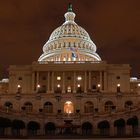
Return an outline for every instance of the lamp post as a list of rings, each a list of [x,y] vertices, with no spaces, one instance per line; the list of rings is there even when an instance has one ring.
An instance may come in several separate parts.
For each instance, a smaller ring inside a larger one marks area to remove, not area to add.
[[[120,91],[120,84],[117,84],[117,93],[121,92]]]
[[[101,85],[99,83],[97,86],[97,91],[100,92],[100,89]]]
[[[21,85],[18,84],[17,87],[17,93],[20,93],[21,91]]]
[[[37,93],[39,93],[40,89],[41,86],[39,85],[41,84],[37,84]]]

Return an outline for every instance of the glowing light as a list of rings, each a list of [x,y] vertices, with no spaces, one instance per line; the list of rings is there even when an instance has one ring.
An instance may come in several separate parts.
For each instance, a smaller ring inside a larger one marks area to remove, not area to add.
[[[67,101],[67,102],[65,103],[69,105],[73,103],[71,101]]]
[[[40,88],[40,85],[38,83],[37,88]]]
[[[18,88],[20,88],[22,86],[18,84],[17,87]]]
[[[120,84],[117,84],[117,87],[120,87]]]
[[[101,86],[100,84],[97,85],[99,89]]]
[[[63,61],[66,61],[66,58],[64,56]]]
[[[59,76],[57,76],[57,80],[61,80],[61,77]]]
[[[77,78],[78,81],[82,80],[82,78],[83,77],[79,76]]]
[[[138,83],[138,87],[140,87],[140,83]]]
[[[79,83],[77,86],[77,87],[81,87]]]
[[[59,89],[61,87],[59,83],[57,86]]]

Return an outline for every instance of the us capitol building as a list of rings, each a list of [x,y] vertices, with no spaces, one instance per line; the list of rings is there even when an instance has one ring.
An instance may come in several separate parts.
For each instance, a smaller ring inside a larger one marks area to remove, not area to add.
[[[0,135],[20,135],[24,136],[29,135],[77,135],[110,136],[132,136],[140,134],[140,80],[136,78],[130,78],[130,72],[131,68],[129,64],[109,64],[106,62],[101,60],[100,56],[96,53],[96,46],[91,39],[87,31],[75,23],[75,14],[72,10],[72,6],[70,4],[68,10],[65,14],[65,22],[53,31],[49,39],[43,47],[43,52],[36,63],[35,61],[30,65],[9,65],[9,79],[3,79],[0,83]],[[5,119],[9,120],[9,124],[3,126],[2,123]],[[18,127],[15,127],[17,123]]]

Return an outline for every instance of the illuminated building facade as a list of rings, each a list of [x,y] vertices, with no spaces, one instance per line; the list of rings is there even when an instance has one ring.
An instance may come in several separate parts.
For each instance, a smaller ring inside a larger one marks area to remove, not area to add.
[[[26,135],[30,127],[27,127],[31,121],[37,122],[40,126],[37,130],[35,134],[40,135],[56,134],[57,135],[69,134],[86,135],[103,135],[114,136],[119,135],[123,136],[128,135],[135,135],[140,134],[140,126],[139,122],[140,114],[139,108],[140,104],[140,82],[138,79],[130,78],[130,68],[129,64],[109,64],[106,62],[101,60],[100,56],[96,52],[96,46],[90,38],[89,34],[82,28],[74,22],[75,14],[72,10],[71,4],[65,14],[65,22],[59,27],[53,31],[49,39],[43,47],[43,53],[39,58],[37,62],[34,62],[30,65],[25,65],[21,66],[13,65],[9,66],[9,82],[5,81],[1,82],[1,92],[0,99],[1,115],[11,119],[19,119],[23,120],[27,128],[22,130],[21,134]],[[8,127],[10,136],[10,131]]]

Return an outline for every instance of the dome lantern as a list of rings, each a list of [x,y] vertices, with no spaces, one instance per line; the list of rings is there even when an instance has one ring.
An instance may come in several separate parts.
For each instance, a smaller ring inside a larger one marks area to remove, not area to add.
[[[65,15],[65,23],[64,24],[68,22],[74,22],[75,16],[76,16],[74,12],[72,10],[72,4],[70,3],[69,2],[68,11],[69,12],[65,13],[64,17]]]

